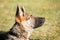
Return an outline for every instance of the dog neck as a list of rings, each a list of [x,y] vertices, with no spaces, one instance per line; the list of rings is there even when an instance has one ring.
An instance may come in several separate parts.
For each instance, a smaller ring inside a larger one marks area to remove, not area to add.
[[[22,40],[28,40],[27,36],[28,34],[25,30],[23,26],[24,25],[19,24],[16,22],[10,30],[9,33],[10,34],[17,37],[18,38]]]
[[[30,20],[24,22],[23,20],[22,25],[23,25],[25,29],[28,34],[27,37],[28,37],[28,39],[33,31],[33,27],[32,29],[33,25],[34,24],[30,23]]]

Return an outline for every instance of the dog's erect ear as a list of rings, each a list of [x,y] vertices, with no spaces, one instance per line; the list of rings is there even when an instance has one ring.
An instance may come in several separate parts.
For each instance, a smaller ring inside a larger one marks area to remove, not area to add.
[[[25,8],[21,6],[17,6],[16,15],[16,16],[20,16],[24,15],[25,11]]]
[[[21,6],[19,6],[21,7],[17,6],[16,13],[16,22],[20,23],[24,18],[25,12],[25,8]]]

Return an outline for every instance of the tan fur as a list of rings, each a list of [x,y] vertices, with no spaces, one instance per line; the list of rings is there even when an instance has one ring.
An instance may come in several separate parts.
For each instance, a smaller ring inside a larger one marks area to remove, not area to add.
[[[39,27],[44,23],[45,19],[46,18],[40,17],[34,17],[33,15],[27,14],[25,11],[25,9],[26,8],[17,6],[16,14],[15,19],[15,23],[11,29],[7,32],[0,32],[0,39],[3,40],[29,40],[29,38],[34,29]]]

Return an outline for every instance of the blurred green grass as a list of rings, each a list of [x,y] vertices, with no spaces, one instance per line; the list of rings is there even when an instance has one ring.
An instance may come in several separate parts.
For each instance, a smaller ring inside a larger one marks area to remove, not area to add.
[[[37,40],[60,40],[60,0],[0,0],[0,31],[7,31],[13,26],[15,19],[16,6],[19,5],[21,5],[25,7],[27,12],[29,13],[29,12],[35,16],[38,16],[45,17],[46,20],[45,21],[44,25],[42,27],[35,29],[35,30],[32,34],[30,38],[30,39]]]

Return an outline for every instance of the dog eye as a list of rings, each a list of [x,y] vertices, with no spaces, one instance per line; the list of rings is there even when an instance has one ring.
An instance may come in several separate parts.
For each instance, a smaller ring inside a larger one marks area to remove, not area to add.
[[[25,19],[27,20],[31,19],[29,18],[29,17]]]
[[[29,20],[32,16],[33,15],[29,15],[26,19],[27,20]]]
[[[32,15],[29,16],[32,17]]]

